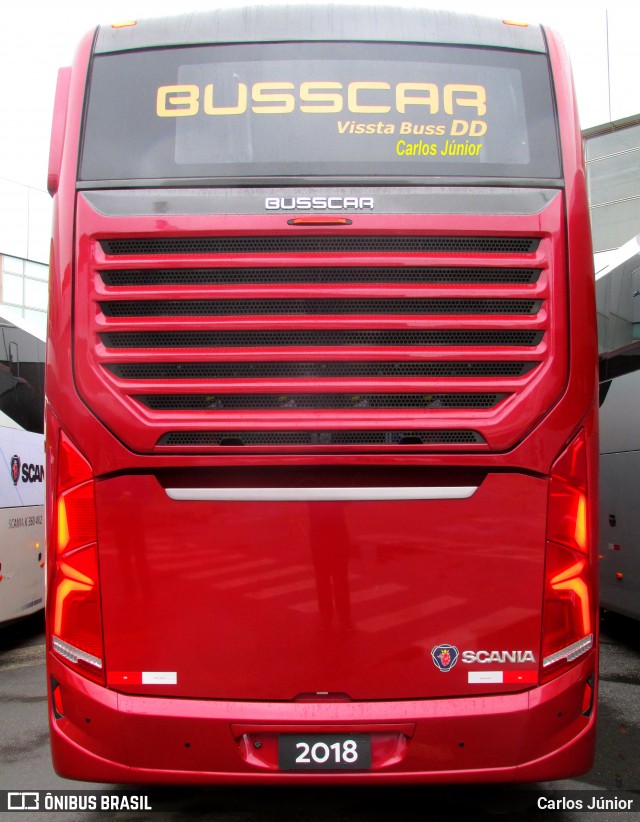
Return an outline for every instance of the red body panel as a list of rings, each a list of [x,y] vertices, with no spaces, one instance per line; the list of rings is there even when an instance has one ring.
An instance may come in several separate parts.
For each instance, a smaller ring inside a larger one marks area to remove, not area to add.
[[[67,718],[52,723],[52,748],[55,769],[71,778],[114,782],[161,783],[247,783],[433,782],[536,781],[564,777],[591,768],[596,717],[581,716],[582,686],[594,663],[590,657],[573,671],[532,692],[464,699],[322,704],[215,701],[127,696],[89,684],[55,659],[49,661],[51,673],[74,698]],[[327,731],[370,732],[374,738],[374,769],[366,774],[289,774],[278,771],[270,737],[304,728],[309,732]],[[264,743],[257,755],[254,740]]]
[[[56,202],[52,246],[47,376],[48,580],[52,592],[56,573],[58,442],[61,430],[86,459],[94,477],[104,656],[104,685],[89,680],[51,651],[51,619],[48,628],[50,688],[59,687],[65,714],[49,709],[55,770],[70,778],[118,782],[429,782],[532,781],[564,777],[587,771],[593,759],[595,710],[584,711],[585,690],[596,689],[597,650],[588,651],[567,671],[540,686],[548,480],[554,461],[581,428],[586,433],[589,500],[587,532],[597,534],[595,496],[597,463],[595,306],[587,202],[580,141],[567,58],[552,32],[547,34],[562,146],[564,187],[537,215],[354,215],[344,234],[523,236],[541,239],[537,250],[521,265],[543,272],[526,292],[542,306],[518,326],[545,334],[520,357],[540,363],[527,374],[498,382],[508,397],[488,410],[382,410],[373,418],[359,410],[213,412],[222,429],[248,431],[267,419],[266,428],[437,430],[443,426],[480,431],[478,445],[383,447],[267,447],[193,450],[158,445],[171,426],[197,434],[211,418],[210,411],[157,412],[139,402],[143,380],[128,382],[105,368],[117,362],[181,362],[178,349],[113,353],[99,336],[107,331],[210,328],[207,318],[106,319],[101,302],[143,298],[144,288],[119,293],[101,282],[96,272],[126,266],[103,252],[99,240],[121,236],[321,236],[332,228],[288,227],[287,215],[115,217],[99,213],[76,188],[77,156],[92,37],[82,42],[69,80],[69,101],[60,99],[50,179]],[[286,773],[278,769],[276,736],[285,733],[370,733],[373,767],[367,772]],[[262,488],[357,488],[476,488],[467,498],[338,501],[242,502],[172,498],[171,489]],[[509,329],[514,317],[416,318],[398,314],[375,320],[378,329]],[[428,297],[427,288],[304,288],[305,297]],[[345,328],[344,316],[278,320],[277,329]],[[425,379],[424,392],[483,390],[482,379]],[[195,286],[154,291],[154,297],[207,299],[212,290]],[[228,330],[274,328],[256,315],[215,321]],[[462,654],[450,670],[438,670],[431,651],[449,643]],[[519,661],[470,661],[462,652],[531,652]],[[182,384],[183,393],[229,392],[224,381],[189,380]],[[415,265],[409,256],[359,256],[348,264]],[[255,288],[263,298],[296,298],[303,291],[290,285]],[[265,260],[229,255],[205,259],[207,266],[265,264]],[[447,287],[437,297],[487,297],[487,288]],[[336,393],[362,392],[363,380],[332,380],[326,389]],[[269,257],[269,266],[305,266],[307,256]],[[251,362],[285,360],[281,352],[254,349]],[[470,354],[470,359],[499,359],[489,345]],[[425,355],[407,350],[388,358],[416,362]],[[157,377],[153,390],[169,395],[172,381]],[[257,384],[249,378],[233,388],[251,396]],[[522,295],[509,287],[493,290],[502,299]],[[505,265],[505,259],[485,255],[475,263]],[[384,391],[385,380],[368,380],[367,391]],[[327,254],[318,261],[331,268],[342,261]],[[353,331],[365,325],[360,316],[345,320]],[[461,265],[469,259],[448,254],[446,265]],[[392,390],[408,392],[415,384],[407,378]],[[455,356],[443,346],[435,353],[441,362]],[[468,675],[489,671],[495,676],[489,683]],[[421,256],[421,265],[438,264],[438,255]],[[322,350],[305,351],[305,359],[320,360]],[[595,540],[591,537],[588,559],[595,566]],[[219,289],[229,299],[247,292]],[[380,359],[384,352],[368,350],[366,359]],[[211,358],[191,351],[192,363]],[[271,391],[290,390],[274,379]],[[185,257],[177,266],[203,264]],[[316,380],[298,384],[310,393]],[[142,269],[159,263],[138,259]]]
[[[540,630],[539,592],[542,584],[544,525],[538,514],[545,504],[546,483],[533,477],[490,474],[471,499],[379,502],[188,502],[171,500],[153,476],[118,477],[99,482],[97,492],[105,649],[108,671],[176,671],[176,685],[118,685],[119,690],[182,697],[260,700],[292,700],[303,694],[339,693],[352,700],[395,699],[483,694],[496,689],[496,685],[468,685],[468,670],[537,671]],[[450,672],[440,672],[431,659],[431,649],[446,642],[468,650],[495,649],[529,649],[536,662],[502,665],[457,663]],[[142,503],[124,519],[118,512],[130,510],[132,498]],[[500,692],[523,688],[516,682],[497,686]]]

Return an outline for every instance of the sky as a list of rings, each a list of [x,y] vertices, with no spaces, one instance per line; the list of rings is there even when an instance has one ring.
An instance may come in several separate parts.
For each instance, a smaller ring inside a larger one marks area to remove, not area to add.
[[[50,128],[58,67],[71,64],[76,46],[82,37],[98,24],[105,24],[237,4],[229,0],[150,0],[15,0],[3,3],[0,18],[0,178],[45,190]],[[634,0],[481,0],[401,0],[403,5],[439,8],[525,22],[542,22],[552,27],[563,37],[572,61],[582,127],[586,128],[640,113],[640,50],[637,45],[637,33],[640,28],[640,3]],[[371,5],[372,0],[350,0],[354,4]],[[311,3],[324,3],[328,0],[305,0]],[[398,0],[389,0],[389,5],[398,5]]]

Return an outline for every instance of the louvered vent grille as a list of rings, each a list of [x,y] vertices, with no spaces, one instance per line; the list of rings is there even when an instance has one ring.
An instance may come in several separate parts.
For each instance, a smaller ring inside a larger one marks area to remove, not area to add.
[[[454,394],[367,394],[329,393],[297,394],[198,394],[144,395],[136,398],[142,403],[155,410],[237,410],[260,409],[331,409],[368,408],[377,409],[400,408],[471,408],[480,409],[491,408],[504,398],[504,395],[479,393],[469,394],[458,393]]]
[[[496,415],[505,414],[545,369],[551,300],[547,239],[536,236],[484,236],[468,231],[460,236],[359,234],[334,232],[264,236],[103,237],[94,243],[94,260],[88,276],[87,330],[96,340],[89,364],[91,393],[107,388],[114,399],[107,422],[133,450],[175,453],[321,452],[472,451],[491,449],[490,430]]]
[[[105,366],[118,378],[132,380],[171,380],[266,379],[291,378],[295,379],[378,377],[520,377],[535,367],[535,362],[474,362],[394,362],[354,362],[323,362],[209,362],[119,363]]]
[[[476,314],[535,314],[539,309],[541,301],[529,300],[491,300],[453,299],[447,300],[411,299],[337,299],[244,300],[154,300],[107,302],[100,303],[104,316],[113,317],[175,316],[214,316],[334,314],[382,314],[404,314],[408,315],[447,314],[471,315]]]
[[[481,444],[485,441],[477,432],[460,430],[452,431],[425,430],[397,431],[294,431],[260,432],[243,430],[236,432],[197,431],[183,432],[172,432],[162,436],[158,445],[173,446],[232,447],[259,446],[282,446],[286,447],[294,445],[317,446],[356,445],[364,446],[377,445],[458,445]]]
[[[484,331],[451,329],[416,331],[412,330],[382,331],[337,330],[315,331],[310,330],[288,331],[257,330],[253,331],[213,331],[199,330],[189,331],[109,332],[101,334],[102,341],[109,348],[148,348],[155,349],[178,348],[301,348],[316,347],[320,348],[371,347],[430,347],[435,346],[460,347],[533,346],[538,344],[542,338],[542,331],[498,330]]]
[[[541,273],[539,269],[531,268],[459,267],[361,267],[331,267],[329,274],[326,267],[293,268],[198,268],[102,270],[99,275],[106,286],[163,286],[263,284],[281,283],[326,284],[328,280],[333,283],[373,283],[462,284],[469,285],[486,283],[491,284],[525,284],[537,282]]]
[[[364,252],[377,253],[394,252],[403,254],[420,252],[424,253],[503,254],[531,254],[537,249],[539,240],[532,238],[520,237],[462,236],[270,236],[248,237],[160,237],[113,239],[100,241],[105,254],[117,256],[152,255],[246,254],[341,253]]]

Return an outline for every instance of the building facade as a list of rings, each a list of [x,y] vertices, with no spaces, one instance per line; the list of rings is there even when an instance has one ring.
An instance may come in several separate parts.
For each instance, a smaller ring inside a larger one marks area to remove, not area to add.
[[[596,272],[609,263],[613,253],[640,233],[640,115],[584,130],[585,155]]]
[[[25,320],[42,334],[46,332],[49,248],[51,228],[51,199],[46,191],[33,188],[0,178],[0,313],[10,319],[14,317]]]

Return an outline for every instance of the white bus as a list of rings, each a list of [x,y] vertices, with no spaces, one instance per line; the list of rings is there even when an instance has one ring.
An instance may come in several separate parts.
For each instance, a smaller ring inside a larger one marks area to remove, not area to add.
[[[43,527],[44,511],[44,440],[43,433],[44,361],[44,337],[22,320],[11,318],[0,310],[0,626],[29,615],[44,607],[44,566],[45,552]]]
[[[640,507],[638,493],[640,482],[640,418],[634,410],[640,397],[640,364],[636,355],[620,357],[609,365],[609,374],[619,372],[601,383],[600,433],[601,439],[600,472],[600,604],[603,609],[640,619]],[[624,374],[625,367],[636,369]]]

